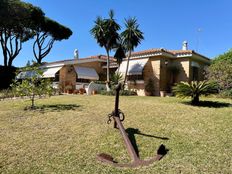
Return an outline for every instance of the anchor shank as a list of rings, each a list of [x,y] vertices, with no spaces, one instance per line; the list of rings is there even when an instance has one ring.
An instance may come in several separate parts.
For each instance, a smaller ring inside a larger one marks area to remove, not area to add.
[[[119,117],[119,111],[118,113],[119,105],[119,93],[121,89],[121,84],[119,83],[116,88],[116,92],[115,103],[115,108],[114,112],[115,116],[114,114],[115,117]]]
[[[139,159],[130,140],[128,136],[122,123],[121,122],[119,117],[114,117],[114,119],[116,122],[122,136],[125,144],[126,146],[126,148],[130,157],[134,160],[132,161],[138,161]]]

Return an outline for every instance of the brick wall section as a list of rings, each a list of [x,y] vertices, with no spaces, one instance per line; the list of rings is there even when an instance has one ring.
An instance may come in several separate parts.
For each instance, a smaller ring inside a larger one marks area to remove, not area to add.
[[[152,57],[151,59],[150,57],[147,63],[144,68],[143,72],[144,78],[144,85],[146,85],[149,79],[152,78],[154,82],[155,89],[154,93],[156,94],[154,95],[159,95],[160,91],[160,59],[162,58],[158,57]]]
[[[143,72],[144,84],[130,84],[128,85],[129,89],[136,89],[139,96],[147,95],[147,94],[145,90],[145,86],[148,82],[151,77],[154,82],[154,88],[155,86],[154,93],[157,96],[161,95],[160,94],[160,81],[161,63],[161,57],[156,57],[158,56],[149,58],[145,66],[144,67]]]
[[[179,70],[179,71],[176,78],[176,83],[181,82],[179,81],[184,81],[189,82],[190,78],[189,80],[190,74],[190,62],[189,58],[178,58],[174,60],[173,61],[173,65],[177,67]]]
[[[62,87],[63,92],[65,88],[65,86],[70,85],[74,86],[73,87],[73,89],[75,89],[76,83],[76,74],[75,70],[72,65],[67,65],[63,66],[60,70],[60,79],[59,77],[60,81],[59,82]]]
[[[77,66],[87,67],[95,69],[98,74],[99,74],[104,72],[102,66],[101,62],[88,62],[86,63],[82,63]]]
[[[173,59],[173,58],[158,56],[154,56],[156,57],[150,57],[148,61],[143,70],[143,72],[144,84],[130,84],[128,85],[130,89],[136,89],[140,95],[147,94],[144,90],[145,86],[150,78],[154,79],[154,84],[155,88],[154,92],[156,96],[160,96],[160,91],[166,91],[170,92],[172,87],[173,83],[180,83],[178,82],[183,81],[190,82],[192,79],[192,71],[191,64],[192,58],[188,57],[184,58],[177,58]],[[204,70],[207,63],[202,62],[193,60],[196,62],[200,65],[198,77],[199,77],[199,81],[204,79]],[[178,71],[175,75],[173,75],[171,70],[168,69],[172,66],[177,67]],[[169,61],[167,65],[166,66],[165,61]]]
[[[84,63],[77,65],[79,66],[92,68],[96,70],[96,71],[99,76],[99,80],[104,81],[106,81],[106,69],[104,69],[103,70],[102,65],[106,65],[105,64],[104,62],[87,62],[89,63]]]
[[[168,85],[170,82],[169,83],[170,79],[168,69],[168,65],[170,62],[171,61],[167,58],[163,57],[160,60],[160,91],[167,91]],[[165,61],[168,61],[168,64],[165,64]]]

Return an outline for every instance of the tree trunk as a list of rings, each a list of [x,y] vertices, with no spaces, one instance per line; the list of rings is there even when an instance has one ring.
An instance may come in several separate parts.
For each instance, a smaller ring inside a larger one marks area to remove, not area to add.
[[[129,65],[129,63],[131,55],[131,51],[130,49],[129,54],[127,60],[127,65],[124,79],[123,85],[123,89],[124,89],[126,81],[127,81],[127,77]]]
[[[33,93],[32,97],[31,101],[32,101],[31,109],[34,109],[35,107],[34,101],[35,99],[35,95]]]
[[[9,58],[8,63],[8,67],[11,67],[13,62],[14,58]]]
[[[7,67],[8,66],[7,61],[8,63],[8,59],[7,52],[2,49],[3,50],[4,62],[4,66]]]
[[[109,69],[110,63],[109,50],[106,49],[107,55],[107,78],[106,87],[107,91],[110,91],[109,82],[110,82],[109,75],[110,77]]]
[[[199,95],[194,95],[196,96],[193,96],[191,103],[193,105],[199,105]]]

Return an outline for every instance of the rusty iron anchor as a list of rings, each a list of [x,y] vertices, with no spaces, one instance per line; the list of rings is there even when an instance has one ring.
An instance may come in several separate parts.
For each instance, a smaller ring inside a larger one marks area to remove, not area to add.
[[[97,160],[104,163],[109,164],[115,167],[128,168],[137,168],[142,166],[146,166],[150,165],[156,161],[160,160],[166,154],[168,150],[163,144],[161,144],[157,151],[157,152],[156,156],[151,158],[147,160],[144,160],[140,159],[133,146],[128,136],[122,123],[122,122],[124,119],[125,118],[123,112],[120,111],[118,107],[119,105],[119,93],[121,89],[121,84],[118,84],[116,88],[115,108],[113,112],[110,114],[109,115],[109,119],[107,123],[109,123],[111,122],[111,118],[113,117],[114,123],[114,128],[120,129],[119,130],[122,136],[128,153],[132,160],[132,162],[130,163],[121,164],[115,161],[114,161],[113,157],[107,154],[103,153],[97,155]]]

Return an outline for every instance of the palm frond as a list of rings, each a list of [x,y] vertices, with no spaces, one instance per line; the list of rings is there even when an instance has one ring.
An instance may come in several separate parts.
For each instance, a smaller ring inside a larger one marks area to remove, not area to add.
[[[177,97],[185,98],[186,97],[191,97],[193,98],[197,96],[203,95],[208,96],[206,95],[214,94],[218,92],[218,87],[216,83],[208,81],[193,81],[189,83],[185,82],[182,82],[178,83],[174,88],[173,86],[173,91]]]

